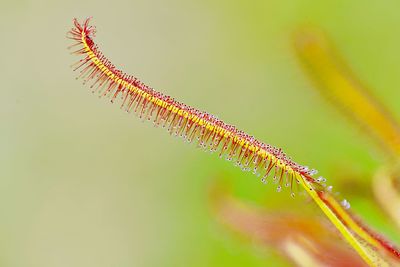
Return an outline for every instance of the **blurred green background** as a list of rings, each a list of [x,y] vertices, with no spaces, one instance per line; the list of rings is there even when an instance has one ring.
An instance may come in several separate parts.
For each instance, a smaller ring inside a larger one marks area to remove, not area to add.
[[[295,28],[306,23],[319,26],[328,33],[360,79],[396,114],[400,114],[399,94],[400,76],[400,21],[398,1],[299,1],[266,0],[250,1],[151,1],[145,0],[123,1],[2,1],[0,10],[1,48],[0,74],[2,78],[0,104],[1,131],[0,148],[0,266],[20,267],[77,266],[288,266],[288,262],[253,242],[245,242],[217,223],[209,207],[208,190],[216,175],[223,173],[231,183],[237,196],[264,206],[290,210],[291,205],[298,203],[318,214],[318,209],[301,197],[290,198],[288,192],[276,193],[275,186],[264,186],[253,176],[212,155],[201,152],[151,125],[121,111],[104,99],[99,100],[77,81],[69,66],[78,59],[65,49],[71,43],[65,37],[74,17],[81,19],[91,15],[98,30],[96,39],[105,55],[122,69],[142,79],[145,83],[190,105],[214,114],[266,142],[281,147],[299,163],[317,168],[352,204],[352,209],[393,240],[400,240],[394,229],[371,200],[370,176],[382,162],[378,151],[368,149],[371,142],[321,98],[303,73],[292,49],[290,35]]]

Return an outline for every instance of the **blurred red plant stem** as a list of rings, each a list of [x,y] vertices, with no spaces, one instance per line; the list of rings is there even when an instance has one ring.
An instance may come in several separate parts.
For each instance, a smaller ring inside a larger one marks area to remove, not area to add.
[[[224,191],[226,187],[218,186],[213,186],[211,192],[211,204],[218,218],[225,224],[234,230],[251,239],[274,248],[279,251],[284,256],[292,261],[299,266],[365,266],[365,264],[357,254],[352,250],[347,249],[342,240],[338,238],[337,233],[318,218],[291,213],[267,211],[263,209],[250,206],[240,201]]]
[[[399,229],[400,227],[400,197],[398,185],[399,174],[400,168],[399,169],[400,164],[397,163],[392,165],[384,167],[378,170],[374,176],[373,180],[373,184],[374,194],[376,198],[380,204],[393,220],[396,224]]]
[[[370,229],[357,218],[349,211],[344,212],[341,206],[335,199],[323,192],[319,192],[320,197],[330,208],[343,223],[358,234],[358,235],[364,239],[369,239],[371,244],[378,245],[374,242],[380,243],[378,244],[383,247],[386,251],[390,253],[396,258],[400,258],[400,253],[397,248],[394,247],[394,245]]]

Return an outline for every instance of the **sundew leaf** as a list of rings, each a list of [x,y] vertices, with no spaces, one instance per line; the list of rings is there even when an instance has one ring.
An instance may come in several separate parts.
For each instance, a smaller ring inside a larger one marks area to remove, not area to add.
[[[270,180],[277,184],[277,191],[281,191],[285,187],[290,189],[292,197],[295,193],[294,186],[300,184],[349,243],[368,264],[384,266],[385,262],[375,250],[374,238],[369,238],[368,232],[365,234],[351,224],[346,225],[345,209],[336,214],[332,208],[336,202],[331,198],[327,198],[330,194],[325,188],[325,178],[321,177],[315,179],[311,177],[318,171],[296,163],[280,149],[262,142],[231,125],[224,122],[215,116],[191,107],[149,87],[133,76],[127,74],[116,68],[103,54],[94,41],[95,29],[90,23],[88,18],[81,24],[75,18],[73,27],[66,36],[74,42],[69,48],[75,50],[71,53],[82,57],[73,65],[74,71],[79,71],[77,79],[82,79],[84,84],[91,83],[90,88],[102,96],[108,97],[112,102],[121,101],[120,107],[128,112],[132,112],[143,120],[153,122],[155,126],[165,127],[171,135],[178,136],[189,143],[196,142],[198,147],[217,153],[222,157],[240,167],[245,171],[251,171],[265,183]],[[344,202],[344,206],[348,207],[348,202]]]

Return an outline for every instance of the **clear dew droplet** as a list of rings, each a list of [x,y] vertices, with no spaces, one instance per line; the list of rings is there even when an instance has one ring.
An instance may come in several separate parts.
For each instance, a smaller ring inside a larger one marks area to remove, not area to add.
[[[322,183],[326,182],[326,178],[325,178],[321,176],[317,178],[316,181],[316,182],[321,183]]]
[[[277,187],[277,192],[281,192],[282,188],[280,185]]]
[[[350,207],[350,203],[345,199],[344,198],[341,202],[342,207],[345,209],[349,209]]]

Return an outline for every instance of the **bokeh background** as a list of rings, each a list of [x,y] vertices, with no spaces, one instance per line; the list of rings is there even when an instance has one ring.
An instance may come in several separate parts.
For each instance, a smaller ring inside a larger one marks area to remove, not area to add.
[[[400,72],[400,4],[396,1],[361,1],[262,0],[242,1],[179,0],[159,1],[138,0],[90,1],[0,1],[1,58],[0,121],[0,265],[12,267],[86,266],[288,266],[288,262],[274,252],[248,240],[241,239],[216,221],[209,204],[209,187],[221,174],[230,183],[237,197],[272,209],[283,210],[299,204],[319,215],[318,209],[303,197],[290,198],[288,192],[276,193],[275,186],[264,186],[253,176],[212,155],[201,152],[151,125],[121,111],[104,99],[99,100],[76,79],[69,66],[78,59],[65,49],[71,43],[65,37],[74,17],[81,19],[91,16],[98,29],[96,40],[105,54],[120,68],[141,78],[144,82],[197,108],[208,111],[265,141],[282,148],[299,163],[316,167],[350,202],[354,211],[393,240],[398,241],[400,236],[372,200],[370,185],[371,175],[382,162],[378,150],[370,150],[370,141],[321,98],[301,69],[292,47],[291,34],[299,25],[310,24],[320,27],[331,37],[356,74],[396,114],[400,114],[399,96]]]

